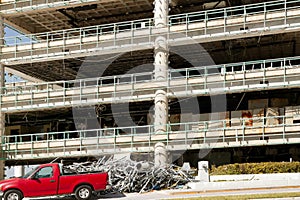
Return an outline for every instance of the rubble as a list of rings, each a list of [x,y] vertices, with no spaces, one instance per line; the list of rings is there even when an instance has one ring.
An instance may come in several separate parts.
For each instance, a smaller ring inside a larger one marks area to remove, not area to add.
[[[172,164],[165,168],[161,168],[155,167],[153,162],[138,162],[130,160],[123,158],[118,160],[114,160],[113,157],[105,158],[107,157],[101,157],[98,161],[90,162],[78,163],[74,163],[70,165],[63,166],[63,170],[66,171],[79,173],[94,172],[108,172],[109,176],[110,185],[116,190],[120,192],[137,192],[141,193],[153,190],[164,189],[170,189],[182,186],[194,179],[193,176],[179,167]]]

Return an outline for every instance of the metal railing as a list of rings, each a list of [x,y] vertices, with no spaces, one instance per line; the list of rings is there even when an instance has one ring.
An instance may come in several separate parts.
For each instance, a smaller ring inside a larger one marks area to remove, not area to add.
[[[69,107],[77,105],[94,105],[98,103],[111,103],[152,100],[157,89],[165,89],[169,98],[181,98],[193,96],[204,96],[217,94],[243,92],[258,90],[264,90],[288,88],[298,88],[300,84],[299,78],[300,72],[300,57],[285,58],[254,61],[220,65],[178,69],[170,69],[168,72],[168,78],[165,82],[159,81],[154,81],[152,72],[92,78],[67,81],[62,81],[32,84],[26,83],[16,86],[9,86],[2,88],[4,92],[2,95],[2,111],[7,112],[24,111],[38,109],[45,109],[53,107]]]
[[[2,49],[2,57],[1,61],[8,65],[31,62],[45,61],[51,59],[59,59],[73,57],[80,57],[88,55],[121,52],[151,48],[155,40],[158,35],[165,34],[169,41],[169,45],[180,45],[187,41],[177,39],[193,39],[198,42],[205,41],[205,42],[218,40],[223,36],[236,38],[245,37],[245,33],[252,35],[256,34],[261,35],[262,30],[270,34],[274,31],[282,30],[283,32],[294,31],[299,26],[300,15],[299,17],[300,0],[294,0],[290,1],[282,0],[280,1],[269,2],[205,11],[169,16],[169,27],[157,29],[153,25],[153,18],[133,21],[102,25],[56,31],[13,37],[5,37],[6,44]]]
[[[6,155],[5,159],[27,159],[58,156],[98,155],[123,152],[148,152],[153,150],[155,143],[160,142],[164,142],[169,150],[180,150],[210,148],[218,148],[240,146],[250,146],[269,145],[293,143],[299,142],[300,138],[299,136],[300,124],[287,124],[286,122],[294,116],[273,116],[270,117],[236,118],[229,120],[229,119],[170,124],[167,125],[168,129],[166,133],[154,133],[154,129],[152,125],[145,126],[123,127],[89,130],[58,132],[31,134],[11,136],[2,136],[2,148]],[[249,127],[249,120],[254,121],[253,125]],[[271,124],[268,120],[272,120]]]

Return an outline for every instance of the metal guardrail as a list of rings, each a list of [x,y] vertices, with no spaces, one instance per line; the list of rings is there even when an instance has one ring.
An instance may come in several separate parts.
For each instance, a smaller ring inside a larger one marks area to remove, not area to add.
[[[151,152],[156,142],[164,142],[169,150],[178,150],[233,147],[236,146],[251,146],[266,145],[283,144],[299,142],[300,139],[298,133],[300,129],[300,124],[286,124],[287,119],[293,118],[293,116],[275,116],[270,117],[236,118],[234,124],[230,126],[230,121],[226,120],[205,121],[184,123],[168,124],[168,131],[164,133],[154,133],[154,129],[152,125],[145,126],[123,127],[102,129],[60,132],[31,134],[14,136],[2,136],[2,147],[7,159],[26,159],[61,156],[95,155],[115,153],[134,152]],[[249,120],[258,121],[260,123],[253,123],[253,127],[248,125]],[[268,120],[275,120],[276,123],[268,123]],[[172,130],[174,127],[181,127],[177,130]],[[238,125],[236,119],[240,122]]]
[[[169,99],[174,97],[181,98],[195,96],[203,96],[226,93],[244,92],[256,90],[263,90],[289,88],[299,87],[300,63],[300,57],[285,58],[265,60],[210,66],[179,69],[172,69],[168,71],[168,78],[166,82],[154,81],[152,72],[103,77],[84,79],[33,84],[26,83],[4,87],[2,97],[2,111],[7,112],[24,111],[38,109],[45,109],[53,107],[68,107],[76,105],[92,105],[106,102],[111,103],[152,100],[157,89],[166,89]]]
[[[300,0],[295,0],[289,1],[285,0],[277,1],[233,7],[183,14],[169,16],[169,27],[157,29],[153,25],[153,18],[133,21],[71,29],[13,37],[5,37],[6,44],[2,49],[2,57],[1,61],[7,65],[23,63],[43,61],[51,59],[58,59],[76,57],[80,57],[88,55],[109,53],[116,52],[125,52],[129,50],[137,50],[151,48],[156,37],[162,34],[166,34],[170,45],[181,45],[178,39],[183,38],[207,41],[209,37],[213,41],[223,36],[241,37],[245,37],[245,33],[253,34],[257,34],[263,31],[276,31],[274,30],[291,31],[300,26],[299,23],[300,18],[299,14]]]
[[[79,28],[61,30],[42,33],[32,34],[28,34],[17,36],[5,37],[6,42],[6,46],[12,46],[36,43],[56,41],[57,40],[64,40],[73,39],[77,36],[85,37],[89,36],[109,34],[116,34],[121,32],[130,31],[135,31],[141,29],[145,29],[154,28],[153,23],[153,18],[147,18],[149,19],[135,20],[109,24],[92,26]],[[253,15],[261,13],[267,14],[275,11],[290,10],[300,7],[300,0],[280,0],[278,1],[273,1],[262,3],[254,4],[232,7],[216,9],[212,10],[181,14],[173,15],[168,16],[169,26],[177,25],[181,25],[191,23],[207,21],[219,19],[224,19],[224,22],[232,17],[239,16],[246,17],[249,15]],[[285,21],[287,16],[282,16]],[[227,23],[224,23],[223,26],[226,27]],[[260,19],[265,21],[265,18]]]

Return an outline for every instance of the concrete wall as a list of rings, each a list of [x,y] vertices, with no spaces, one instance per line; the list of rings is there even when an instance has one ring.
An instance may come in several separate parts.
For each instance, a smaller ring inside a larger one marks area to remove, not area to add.
[[[225,190],[249,189],[262,188],[285,187],[300,187],[300,173],[282,173],[280,174],[258,174],[236,175],[230,175],[210,176],[210,182],[192,182],[187,185],[194,190],[202,191]]]

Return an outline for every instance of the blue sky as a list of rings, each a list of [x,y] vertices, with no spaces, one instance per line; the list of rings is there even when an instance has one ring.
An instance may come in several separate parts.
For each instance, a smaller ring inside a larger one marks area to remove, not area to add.
[[[20,35],[20,33],[6,26],[5,29],[5,36],[7,37],[12,36],[16,36]]]
[[[5,37],[18,36],[19,36],[22,34],[6,26],[4,30],[5,30]],[[19,77],[13,75],[13,76],[6,74],[6,77],[5,75],[6,82],[16,82],[25,81]],[[12,42],[8,40],[10,39],[6,39],[5,41],[7,45],[8,44]]]

